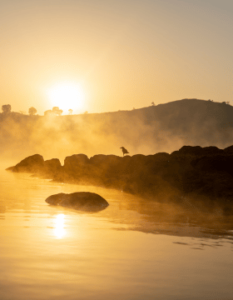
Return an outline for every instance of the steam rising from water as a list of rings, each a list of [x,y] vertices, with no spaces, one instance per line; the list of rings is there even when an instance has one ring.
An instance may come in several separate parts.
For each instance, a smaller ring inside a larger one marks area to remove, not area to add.
[[[84,153],[90,156],[101,153],[108,154],[122,155],[120,148],[123,145],[132,155],[140,153],[145,155],[152,154],[159,152],[171,152],[180,148],[184,145],[195,145],[206,146],[213,145],[223,148],[228,146],[232,143],[233,137],[233,127],[230,121],[233,113],[231,106],[207,101],[195,100],[181,100],[162,105],[137,110],[127,111],[119,111],[114,113],[90,114],[63,116],[28,116],[15,113],[5,114],[0,114],[0,124],[1,128],[0,137],[0,147],[2,157],[13,158],[17,161],[35,153],[40,153],[46,159],[53,157],[57,157],[61,159],[72,154]]]

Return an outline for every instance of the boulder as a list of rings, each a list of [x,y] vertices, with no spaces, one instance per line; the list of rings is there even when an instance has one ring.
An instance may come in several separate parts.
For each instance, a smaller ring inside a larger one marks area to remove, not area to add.
[[[38,154],[36,154],[26,158],[19,163],[15,166],[7,169],[6,170],[14,172],[21,172],[36,173],[44,170],[44,160],[42,156]]]
[[[61,193],[49,196],[45,201],[51,205],[57,205],[65,207],[71,208],[82,211],[91,212],[97,212],[103,210],[109,205],[107,201],[96,193],[84,192],[75,192],[77,193],[65,194],[66,193]]]
[[[170,159],[170,155],[169,154],[165,152],[160,152],[162,153],[157,153],[152,156],[152,155],[147,156],[152,158],[150,159],[152,159],[153,156],[153,160],[157,162],[165,162],[169,160]]]
[[[204,147],[203,148],[199,146],[183,146],[183,147],[179,149],[179,150],[172,153],[174,156],[174,154],[185,155],[199,156],[210,155],[215,155],[222,154],[225,152],[221,149],[218,149],[218,148],[214,146]]]
[[[233,156],[217,155],[215,156],[205,156],[195,160],[191,163],[193,167],[204,175],[206,173],[219,173],[219,172],[223,173],[227,173],[233,176]]]
[[[202,148],[203,155],[219,155],[224,154],[224,150],[218,148],[214,146],[208,146],[210,147],[206,147]]]
[[[198,146],[184,146],[178,150],[179,154],[188,155],[202,155],[202,147]]]
[[[63,170],[64,180],[72,182],[73,181],[86,182],[89,175],[88,168],[89,170],[89,160],[87,156],[83,154],[76,154],[65,158]]]
[[[227,154],[233,154],[233,146],[230,146],[226,148],[225,147],[224,152]]]
[[[65,158],[64,164],[64,168],[67,169],[72,169],[74,168],[81,167],[89,163],[89,161],[88,157],[84,154],[74,154],[76,155],[69,156]]]
[[[59,159],[49,159],[51,160],[47,160],[44,162],[45,172],[49,174],[56,174],[59,170],[60,172],[61,166],[61,164]]]
[[[96,166],[105,167],[107,166],[111,168],[117,165],[121,162],[122,158],[118,156],[114,155],[105,155],[99,154],[101,155],[96,155],[90,158],[90,162],[91,164]]]
[[[110,177],[115,176],[116,172],[117,174],[121,168],[123,160],[122,158],[114,155],[96,155],[90,158],[90,162],[92,169],[92,171],[96,173],[98,175],[102,177]]]

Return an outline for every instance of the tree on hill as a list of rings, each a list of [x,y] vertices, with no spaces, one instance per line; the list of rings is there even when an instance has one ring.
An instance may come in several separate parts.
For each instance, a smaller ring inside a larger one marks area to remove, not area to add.
[[[4,114],[7,114],[11,112],[11,105],[7,104],[9,105],[2,105],[2,110]]]
[[[52,114],[53,113],[52,110],[48,110],[44,112],[44,116],[48,116]]]
[[[31,116],[36,114],[37,112],[37,111],[34,107],[30,107],[29,110],[29,115]]]
[[[53,107],[52,112],[56,115],[60,116],[63,112],[63,110],[60,110],[59,107]]]
[[[52,110],[48,110],[44,112],[44,116],[48,116],[51,115],[55,116],[56,115],[60,116],[63,112],[63,110],[60,110],[59,107],[53,107]]]

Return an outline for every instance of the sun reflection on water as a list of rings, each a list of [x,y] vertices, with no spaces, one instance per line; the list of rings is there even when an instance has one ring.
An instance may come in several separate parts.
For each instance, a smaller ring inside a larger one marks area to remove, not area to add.
[[[59,239],[63,238],[66,234],[66,230],[64,228],[65,222],[65,218],[64,214],[60,214],[56,216],[55,220],[55,224],[54,235]]]

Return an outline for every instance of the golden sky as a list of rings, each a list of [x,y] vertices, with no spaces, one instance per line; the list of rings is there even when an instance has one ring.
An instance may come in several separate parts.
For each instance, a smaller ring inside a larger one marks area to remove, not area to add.
[[[153,102],[157,104],[185,98],[212,99],[219,102],[228,101],[232,104],[233,86],[233,62],[232,58],[233,48],[232,30],[233,26],[233,0],[227,0],[72,0],[0,0],[0,54],[0,94],[1,104],[11,104],[13,111],[28,111],[29,107],[34,106],[40,114],[56,105],[48,96],[48,92],[52,87],[67,84],[79,86],[83,94],[82,105],[75,103],[69,107],[76,113],[127,110],[148,106]],[[66,112],[68,106],[59,102],[58,105]]]

